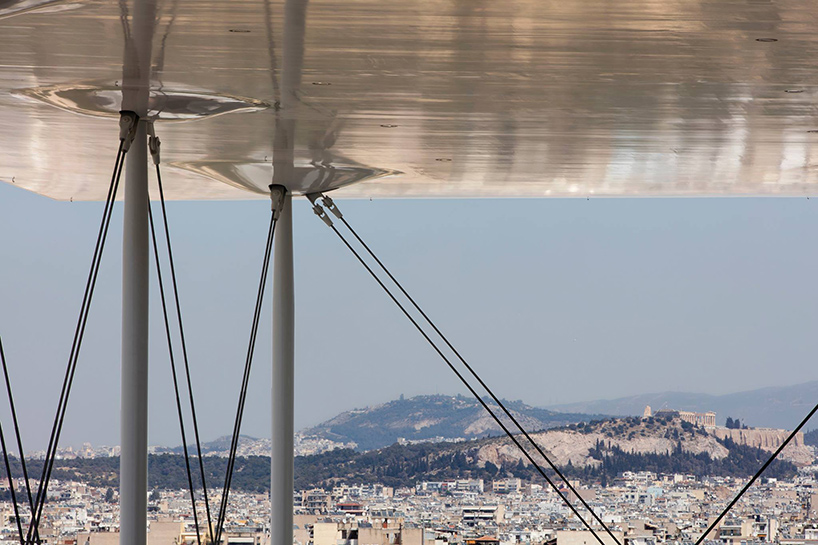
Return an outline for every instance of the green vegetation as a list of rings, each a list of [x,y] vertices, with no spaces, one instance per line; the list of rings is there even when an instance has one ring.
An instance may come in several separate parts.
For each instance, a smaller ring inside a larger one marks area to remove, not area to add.
[[[619,438],[632,440],[638,436],[642,437],[657,436],[675,440],[686,439],[692,439],[698,436],[704,436],[708,435],[706,430],[671,415],[662,415],[647,418],[633,417],[625,417],[616,419],[596,420],[563,426],[554,429],[558,430],[575,431],[587,435],[593,433],[599,433],[611,438]]]
[[[726,419],[725,427],[729,429],[748,429],[748,427],[739,420],[741,419],[734,419],[728,416]]]
[[[730,439],[716,440],[728,449],[729,455],[722,459],[713,459],[707,453],[693,454],[684,450],[684,442],[708,434],[705,430],[671,415],[644,419],[634,417],[611,420],[597,420],[569,424],[562,429],[584,434],[595,433],[602,437],[590,451],[590,463],[583,467],[568,466],[562,469],[567,475],[590,482],[607,483],[624,471],[644,471],[719,476],[746,477],[755,472],[770,455],[766,451],[737,444]],[[482,468],[476,464],[480,447],[496,443],[499,439],[484,438],[463,443],[426,443],[390,446],[376,451],[360,452],[348,449],[336,450],[313,456],[297,457],[295,461],[295,488],[330,487],[338,483],[382,483],[388,486],[411,486],[420,481],[462,478],[480,478],[487,480],[512,476],[540,483],[541,477],[536,469],[521,462],[499,467],[488,461]],[[54,479],[80,481],[100,488],[116,488],[118,484],[119,458],[57,460],[53,475]],[[160,454],[149,456],[149,487],[154,490],[187,488],[187,479],[183,457],[175,454]],[[247,492],[265,492],[269,490],[270,470],[268,457],[238,457],[233,480],[234,489]],[[606,439],[615,437],[622,439],[648,437],[671,439],[675,445],[672,452],[639,454],[625,451]],[[222,487],[226,466],[226,458],[204,457],[208,488],[213,489]],[[765,476],[784,478],[796,474],[794,464],[779,460],[770,465]],[[39,475],[42,470],[42,460],[31,460],[29,474]],[[200,481],[196,463],[194,469],[194,486],[200,488]],[[21,475],[19,460],[13,459],[13,473]],[[808,437],[818,436],[817,432],[809,432]]]
[[[374,452],[360,453],[350,450],[338,450],[314,456],[296,458],[296,488],[329,487],[339,482],[381,483],[391,486],[411,486],[419,481],[464,478],[481,478],[487,480],[505,477],[516,477],[535,482],[543,480],[536,469],[521,462],[500,468],[490,463],[481,469],[473,463],[473,454],[479,446],[472,443],[459,447],[426,444],[412,445],[395,445]],[[566,475],[590,482],[609,482],[624,471],[652,471],[658,473],[680,473],[684,474],[744,477],[751,475],[766,461],[770,454],[757,448],[739,445],[728,439],[720,442],[731,451],[726,458],[720,460],[712,459],[707,453],[693,454],[683,450],[680,440],[672,453],[636,454],[624,451],[617,447],[598,443],[596,448],[591,450],[591,457],[603,463],[595,467],[589,466],[582,468],[571,465],[561,468]],[[797,468],[789,462],[777,460],[766,470],[765,476],[782,478],[794,476]]]
[[[83,482],[95,487],[116,489],[119,485],[119,457],[106,457],[90,459],[56,460],[51,479]],[[185,489],[189,486],[183,457],[174,454],[149,455],[149,488],[154,489]],[[237,458],[233,479],[233,488],[246,492],[265,492],[269,490],[270,478],[270,466],[269,457],[254,456]],[[204,464],[208,488],[222,488],[224,481],[227,459],[219,457],[204,457]],[[30,475],[41,475],[43,462],[39,460],[27,460]],[[18,459],[12,459],[12,473],[16,476],[22,475],[21,467]],[[193,481],[196,488],[201,488],[197,462],[193,467]],[[0,476],[5,479],[5,470],[3,466]]]
[[[588,472],[589,476],[596,477],[604,476],[611,478],[625,471],[651,471],[657,473],[678,473],[683,474],[742,477],[749,476],[759,469],[771,454],[758,448],[738,444],[729,439],[719,440],[729,451],[728,456],[722,459],[713,459],[707,453],[694,454],[683,450],[681,440],[670,454],[651,453],[639,454],[625,452],[615,446],[606,446],[597,442],[597,447],[591,450],[591,457],[602,462],[601,466]],[[797,468],[790,462],[776,460],[765,472],[765,476],[782,478],[794,476]]]
[[[412,445],[393,445],[377,451],[359,452],[351,450],[337,450],[313,456],[298,457],[295,461],[295,486],[299,489],[318,487],[327,487],[339,482],[350,482],[366,484],[382,483],[388,486],[411,486],[419,480],[436,480],[462,478],[490,478],[498,473],[478,468],[461,449],[453,449],[451,445],[445,445],[424,443]]]

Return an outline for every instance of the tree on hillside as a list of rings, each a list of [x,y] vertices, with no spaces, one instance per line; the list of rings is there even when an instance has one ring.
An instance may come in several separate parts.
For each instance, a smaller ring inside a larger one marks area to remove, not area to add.
[[[745,423],[744,425],[739,418],[735,418],[727,417],[725,427],[729,429],[748,429],[748,427]]]

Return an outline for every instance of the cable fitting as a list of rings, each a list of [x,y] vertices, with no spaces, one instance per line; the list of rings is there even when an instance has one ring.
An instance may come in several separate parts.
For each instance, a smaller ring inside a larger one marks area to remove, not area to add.
[[[282,211],[284,203],[284,198],[288,189],[281,185],[272,184],[269,186],[271,201],[271,209],[273,213],[274,220],[278,220]]]
[[[124,110],[120,112],[120,119],[119,124],[120,128],[120,132],[119,136],[120,140],[123,144],[123,151],[127,153],[136,135],[137,126],[139,121],[139,117],[134,111]]]
[[[320,194],[318,193],[314,193],[312,194],[307,194],[306,196],[310,201],[313,205],[313,212],[329,227],[333,227],[332,221],[326,213],[324,209],[321,205],[316,202]]]
[[[339,219],[343,219],[343,216],[339,209],[332,199],[328,196],[322,195],[322,201],[325,207]]]
[[[332,227],[333,225],[332,221],[326,213],[323,207],[318,204],[314,204],[313,209],[314,213],[329,227]]]
[[[160,163],[160,149],[161,143],[160,139],[156,136],[153,121],[147,121],[147,131],[149,136],[148,141],[148,145],[151,156],[154,164],[158,166]]]

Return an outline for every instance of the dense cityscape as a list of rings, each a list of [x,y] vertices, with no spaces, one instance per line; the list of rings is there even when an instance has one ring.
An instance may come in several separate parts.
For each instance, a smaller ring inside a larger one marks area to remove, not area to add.
[[[416,487],[395,489],[380,485],[343,484],[332,488],[295,491],[296,544],[337,545],[452,543],[516,543],[578,545],[594,543],[594,539],[555,493],[542,485],[512,478],[493,481],[465,480],[417,483]],[[659,543],[689,543],[698,539],[708,524],[745,483],[747,479],[723,478],[699,478],[689,475],[659,475],[648,472],[626,472],[608,487],[572,483],[619,540],[638,545],[653,545]],[[814,544],[818,536],[818,481],[810,467],[789,481],[766,480],[751,489],[709,539],[735,545],[749,543]],[[54,482],[40,535],[46,543],[102,545],[118,542],[117,493],[111,489],[96,488],[75,482]],[[188,490],[155,490],[149,497],[150,543],[197,543]],[[264,544],[270,505],[267,495],[236,492],[231,493],[226,542]],[[19,542],[11,502],[3,502],[3,542]],[[201,540],[207,537],[206,514],[202,508],[199,513]],[[608,544],[610,538],[598,527],[598,535]],[[575,498],[563,487],[563,493],[576,504]],[[215,504],[220,497],[213,495],[210,503]]]
[[[694,544],[747,481],[749,475],[712,475],[692,473],[624,470],[609,478],[590,470],[605,463],[593,457],[614,458],[613,452],[602,452],[599,443],[584,460],[554,441],[567,435],[575,441],[581,438],[619,434],[632,455],[662,439],[677,441],[676,450],[662,455],[671,458],[702,445],[733,446],[736,440],[763,456],[781,444],[787,430],[752,429],[728,417],[727,426],[716,426],[715,413],[668,411],[653,414],[648,406],[642,417],[614,419],[589,424],[582,422],[539,433],[538,438],[567,471],[578,464],[588,479],[569,478],[570,487],[557,479],[559,495],[541,477],[516,478],[507,458],[490,457],[497,465],[463,455],[468,449],[491,452],[495,440],[473,441],[432,437],[428,444],[443,448],[462,448],[463,478],[420,479],[407,476],[389,483],[331,476],[318,485],[294,491],[294,543],[298,545],[365,545],[486,544],[589,545],[593,543],[643,545]],[[785,451],[788,463],[775,479],[768,474],[756,483],[704,541],[732,545],[775,542],[784,545],[815,545],[818,541],[818,481],[814,450],[799,432]],[[116,484],[117,447],[93,447],[89,444],[60,450],[61,467],[48,492],[48,503],[39,530],[43,543],[65,545],[116,545],[119,541],[118,494]],[[224,460],[223,441],[215,441],[204,460],[208,468],[210,521],[201,488],[196,486],[197,520],[193,515],[189,490],[173,474],[182,458],[169,449],[153,447],[152,475],[149,499],[149,544],[188,545],[207,542],[222,490],[212,488]],[[242,442],[242,457],[238,472],[247,474],[230,493],[223,544],[269,545],[269,475],[258,472],[269,465],[269,439]],[[298,443],[303,450],[296,464],[296,479],[319,460],[335,460],[336,465],[349,466],[343,457],[346,445],[307,438]],[[4,543],[19,543],[18,527],[6,480],[1,484]],[[496,468],[496,478],[474,478],[471,463]],[[400,438],[391,448],[408,448],[421,442]],[[23,500],[19,509],[23,529],[31,516]],[[594,529],[591,533],[564,501],[568,500]],[[592,508],[607,530],[583,508],[576,494]],[[715,450],[696,454],[699,459],[726,457]],[[23,497],[25,481],[16,479],[17,497]],[[32,453],[34,468],[41,453]],[[373,454],[384,457],[385,449]]]

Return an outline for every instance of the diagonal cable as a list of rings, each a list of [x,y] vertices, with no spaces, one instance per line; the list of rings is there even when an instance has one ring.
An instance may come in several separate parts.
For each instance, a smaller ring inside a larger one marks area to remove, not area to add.
[[[6,443],[1,423],[0,426],[0,446],[3,451],[3,458],[8,480],[9,487],[13,505],[14,512],[19,534],[20,545],[25,545],[25,540],[20,519],[18,504],[15,491],[8,453],[6,446]]]
[[[94,252],[76,328],[56,413],[50,436],[42,473],[34,503],[35,509],[29,526],[26,542],[34,540],[39,544],[38,528],[56,455],[57,447],[62,428],[79,355],[98,274],[116,195],[120,180],[126,152],[126,139],[121,137],[114,170],[108,192]]]
[[[0,338],[0,362],[2,365],[10,407],[21,464],[29,506],[32,513],[34,512],[34,504],[30,486],[24,450],[22,443],[22,438],[20,430],[15,406],[12,393],[7,363],[2,342]]]
[[[228,501],[230,487],[232,483],[232,477],[240,434],[240,429],[249,381],[250,371],[260,317],[261,307],[274,236],[275,224],[275,214],[271,219],[261,276],[251,332],[251,334],[240,393],[239,400],[232,438],[226,473],[225,481],[217,523],[216,538],[216,543],[220,542]]]
[[[605,545],[604,541],[548,476],[542,468],[533,458],[490,407],[479,395],[467,380],[417,322],[389,289],[334,225],[328,224],[331,228],[397,306],[461,381],[500,427],[546,481],[557,493],[563,501],[579,519],[601,545]],[[619,544],[618,540],[614,537],[615,542]]]
[[[67,368],[49,443],[43,468],[43,475],[39,484],[35,504],[36,513],[32,514],[28,541],[32,540],[32,533],[37,533],[44,503],[47,496],[47,489],[56,456],[57,447],[67,407],[68,400],[75,373],[79,354],[84,334],[91,302],[97,278],[114,202],[122,171],[125,154],[122,141],[117,158],[119,162],[112,178],[112,183],[109,189],[91,268],[86,286],[85,292]]]
[[[17,526],[21,545],[25,545],[25,539],[20,518],[19,509],[9,457],[2,425],[0,423],[0,448],[2,448],[5,468],[6,472]],[[2,345],[2,340],[0,337],[0,358],[5,371],[7,367]],[[15,417],[15,431],[17,435],[18,442],[20,441],[19,428],[17,427],[16,416]],[[11,400],[11,392],[9,388],[9,396]],[[28,490],[28,483],[26,478],[26,484]],[[5,378],[9,379],[7,373]],[[29,491],[29,499],[31,498]]]
[[[694,545],[699,545],[704,541],[706,537],[720,522],[747,491],[754,483],[772,463],[797,434],[802,429],[818,410],[818,404],[816,404],[800,423],[789,435],[786,439],[776,450],[739,492],[720,514],[697,540]]]
[[[460,361],[521,433],[566,485],[569,489],[615,542],[619,543],[617,539],[596,513],[565,476],[524,428],[512,413],[491,389],[429,317],[421,307],[358,234],[338,210],[331,199],[324,197],[325,204],[342,222],[408,300]]]
[[[151,236],[159,287],[161,304],[168,346],[169,356],[179,422],[187,476],[191,500],[197,543],[201,545],[201,539],[191,470],[180,394],[175,361],[171,332],[166,300],[155,227],[151,207],[148,205],[148,213]]]
[[[229,495],[236,458],[242,419],[245,405],[250,374],[257,335],[270,260],[277,218],[275,212],[271,216],[261,275],[258,290],[246,360],[232,437],[229,458],[216,526],[215,539],[214,543],[218,545],[220,542],[225,521]]]
[[[199,469],[200,470],[208,528],[211,541],[214,537],[210,506],[205,474],[197,416],[194,399],[185,333],[183,325],[180,300],[167,215],[163,186],[159,164],[159,142],[158,137],[151,147],[151,152],[154,159],[159,192],[163,223],[168,254],[169,265],[174,297],[176,316],[179,328],[185,374],[197,453]]]

